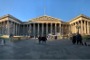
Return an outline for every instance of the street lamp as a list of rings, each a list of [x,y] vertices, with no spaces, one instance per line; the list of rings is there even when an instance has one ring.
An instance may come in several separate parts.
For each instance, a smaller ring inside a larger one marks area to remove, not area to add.
[[[82,27],[79,25],[78,26],[77,24],[76,29],[78,29],[77,33],[79,33],[79,29]]]

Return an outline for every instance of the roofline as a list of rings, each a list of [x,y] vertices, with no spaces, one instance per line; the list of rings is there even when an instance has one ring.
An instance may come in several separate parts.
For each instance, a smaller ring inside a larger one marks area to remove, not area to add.
[[[84,17],[88,19],[90,19],[90,17],[87,16],[83,14],[80,14],[80,15],[74,18],[69,21],[70,22],[75,21],[73,20],[77,19],[81,17]]]
[[[9,14],[7,14],[5,15],[0,17],[0,19],[2,19],[8,17],[12,18],[18,21],[19,22],[23,22],[13,16]]]

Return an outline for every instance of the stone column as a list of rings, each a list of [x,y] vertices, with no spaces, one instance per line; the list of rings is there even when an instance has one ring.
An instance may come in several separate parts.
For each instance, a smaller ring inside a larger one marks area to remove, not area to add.
[[[71,23],[71,31],[73,34],[73,25]]]
[[[16,22],[15,24],[15,36],[16,34]]]
[[[20,34],[20,23],[19,25],[19,36]]]
[[[73,32],[73,23],[72,25],[72,34]]]
[[[72,24],[70,24],[70,33],[72,33]]]
[[[77,25],[80,26],[80,22],[77,22]],[[79,34],[80,33],[80,29],[82,28],[80,28],[76,30],[79,30]]]
[[[16,36],[18,31],[17,28],[18,30],[17,25],[16,23],[16,25]]]
[[[87,20],[87,34],[89,34],[89,22]]]
[[[74,22],[74,33],[76,33],[76,26]]]
[[[72,30],[74,34],[74,24],[72,24],[73,29]]]
[[[84,21],[82,19],[82,30],[83,28],[82,33],[83,35],[84,33]]]
[[[55,36],[56,34],[56,29],[57,31],[56,26],[56,22],[55,25]]]
[[[2,35],[3,33],[3,21],[2,23]]]
[[[56,24],[56,35],[57,33],[57,22]]]
[[[89,35],[90,33],[90,21],[89,23]]]
[[[28,37],[29,35],[28,31],[29,29],[29,23],[27,29],[28,29],[27,32]]]
[[[15,28],[16,30],[15,26],[15,22],[14,25],[14,36],[15,34]]]
[[[73,22],[73,33],[75,33],[75,29],[74,24]]]
[[[11,32],[13,35],[13,22],[10,23],[11,27]]]
[[[83,34],[83,21],[81,19],[81,28],[80,31],[81,29],[81,34]]]
[[[21,25],[19,23],[19,34],[20,36],[22,32],[21,31]]]
[[[42,22],[42,37],[43,35],[44,31],[43,27],[44,29],[44,24]]]
[[[71,29],[73,34],[73,24],[71,24]]]
[[[60,35],[61,33],[61,22],[60,24]]]
[[[10,34],[10,25],[8,20],[7,22],[7,32],[9,36]]]
[[[17,24],[17,34],[18,36],[18,32],[19,24]]]
[[[28,35],[28,24],[26,24],[26,30],[24,31],[27,31],[26,34],[27,37]]]
[[[75,22],[75,33],[77,33],[76,24]]]
[[[24,31],[23,33],[24,29],[24,26],[22,24],[22,35],[24,35]],[[20,33],[21,33],[21,32],[20,31]]]
[[[17,26],[15,22],[15,35],[17,35]]]
[[[1,21],[0,23],[0,35],[1,33]]]
[[[30,27],[31,33],[30,31],[30,36],[32,36],[32,31],[33,33],[32,28],[32,24],[30,22]]]
[[[30,36],[32,31],[31,30],[31,22],[29,25],[29,36]]]
[[[40,28],[39,27],[40,27],[38,22],[38,37],[40,36],[39,31]]]
[[[84,21],[84,32],[86,35],[86,21]]]
[[[4,36],[6,33],[6,22],[4,20]]]
[[[69,25],[69,35],[71,32],[71,25]]]
[[[61,35],[61,24],[59,22],[59,32]]]
[[[17,24],[17,35],[19,35],[19,31],[18,33],[19,29],[19,24]]]
[[[33,35],[35,39],[35,23],[33,23]]]
[[[48,23],[46,23],[46,35],[48,35]]]
[[[4,35],[6,35],[6,22],[4,20]]]
[[[1,22],[2,27],[1,25],[2,30],[1,28],[1,34],[3,34],[3,22]]]
[[[3,21],[2,23],[2,35],[3,33]]]
[[[63,33],[63,29],[61,24],[61,36]]]
[[[52,23],[50,24],[51,28],[50,31],[51,29],[50,33],[52,34]]]
[[[29,29],[30,25],[28,23],[28,31],[30,30],[30,27]],[[28,32],[28,33],[28,37],[30,33]]]

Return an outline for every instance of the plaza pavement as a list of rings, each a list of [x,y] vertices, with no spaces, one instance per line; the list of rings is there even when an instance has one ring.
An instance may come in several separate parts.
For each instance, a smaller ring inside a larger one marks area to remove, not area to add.
[[[6,41],[6,45],[2,46],[1,44],[0,47],[0,59],[90,59],[90,46],[75,45],[72,44],[70,40],[66,39],[60,40],[48,40],[46,44],[42,43],[44,44],[39,44],[37,39],[31,39],[29,40],[24,40],[16,42],[12,42]]]

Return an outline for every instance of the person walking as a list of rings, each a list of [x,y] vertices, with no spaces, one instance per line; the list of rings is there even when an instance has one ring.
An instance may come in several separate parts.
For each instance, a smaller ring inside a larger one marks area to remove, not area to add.
[[[80,35],[78,32],[76,36],[77,44],[80,43],[82,45],[83,45],[81,33]]]
[[[38,37],[39,43],[40,45],[42,38],[41,36],[40,36]]]
[[[76,34],[73,34],[72,39],[72,43],[75,44],[76,42]]]

